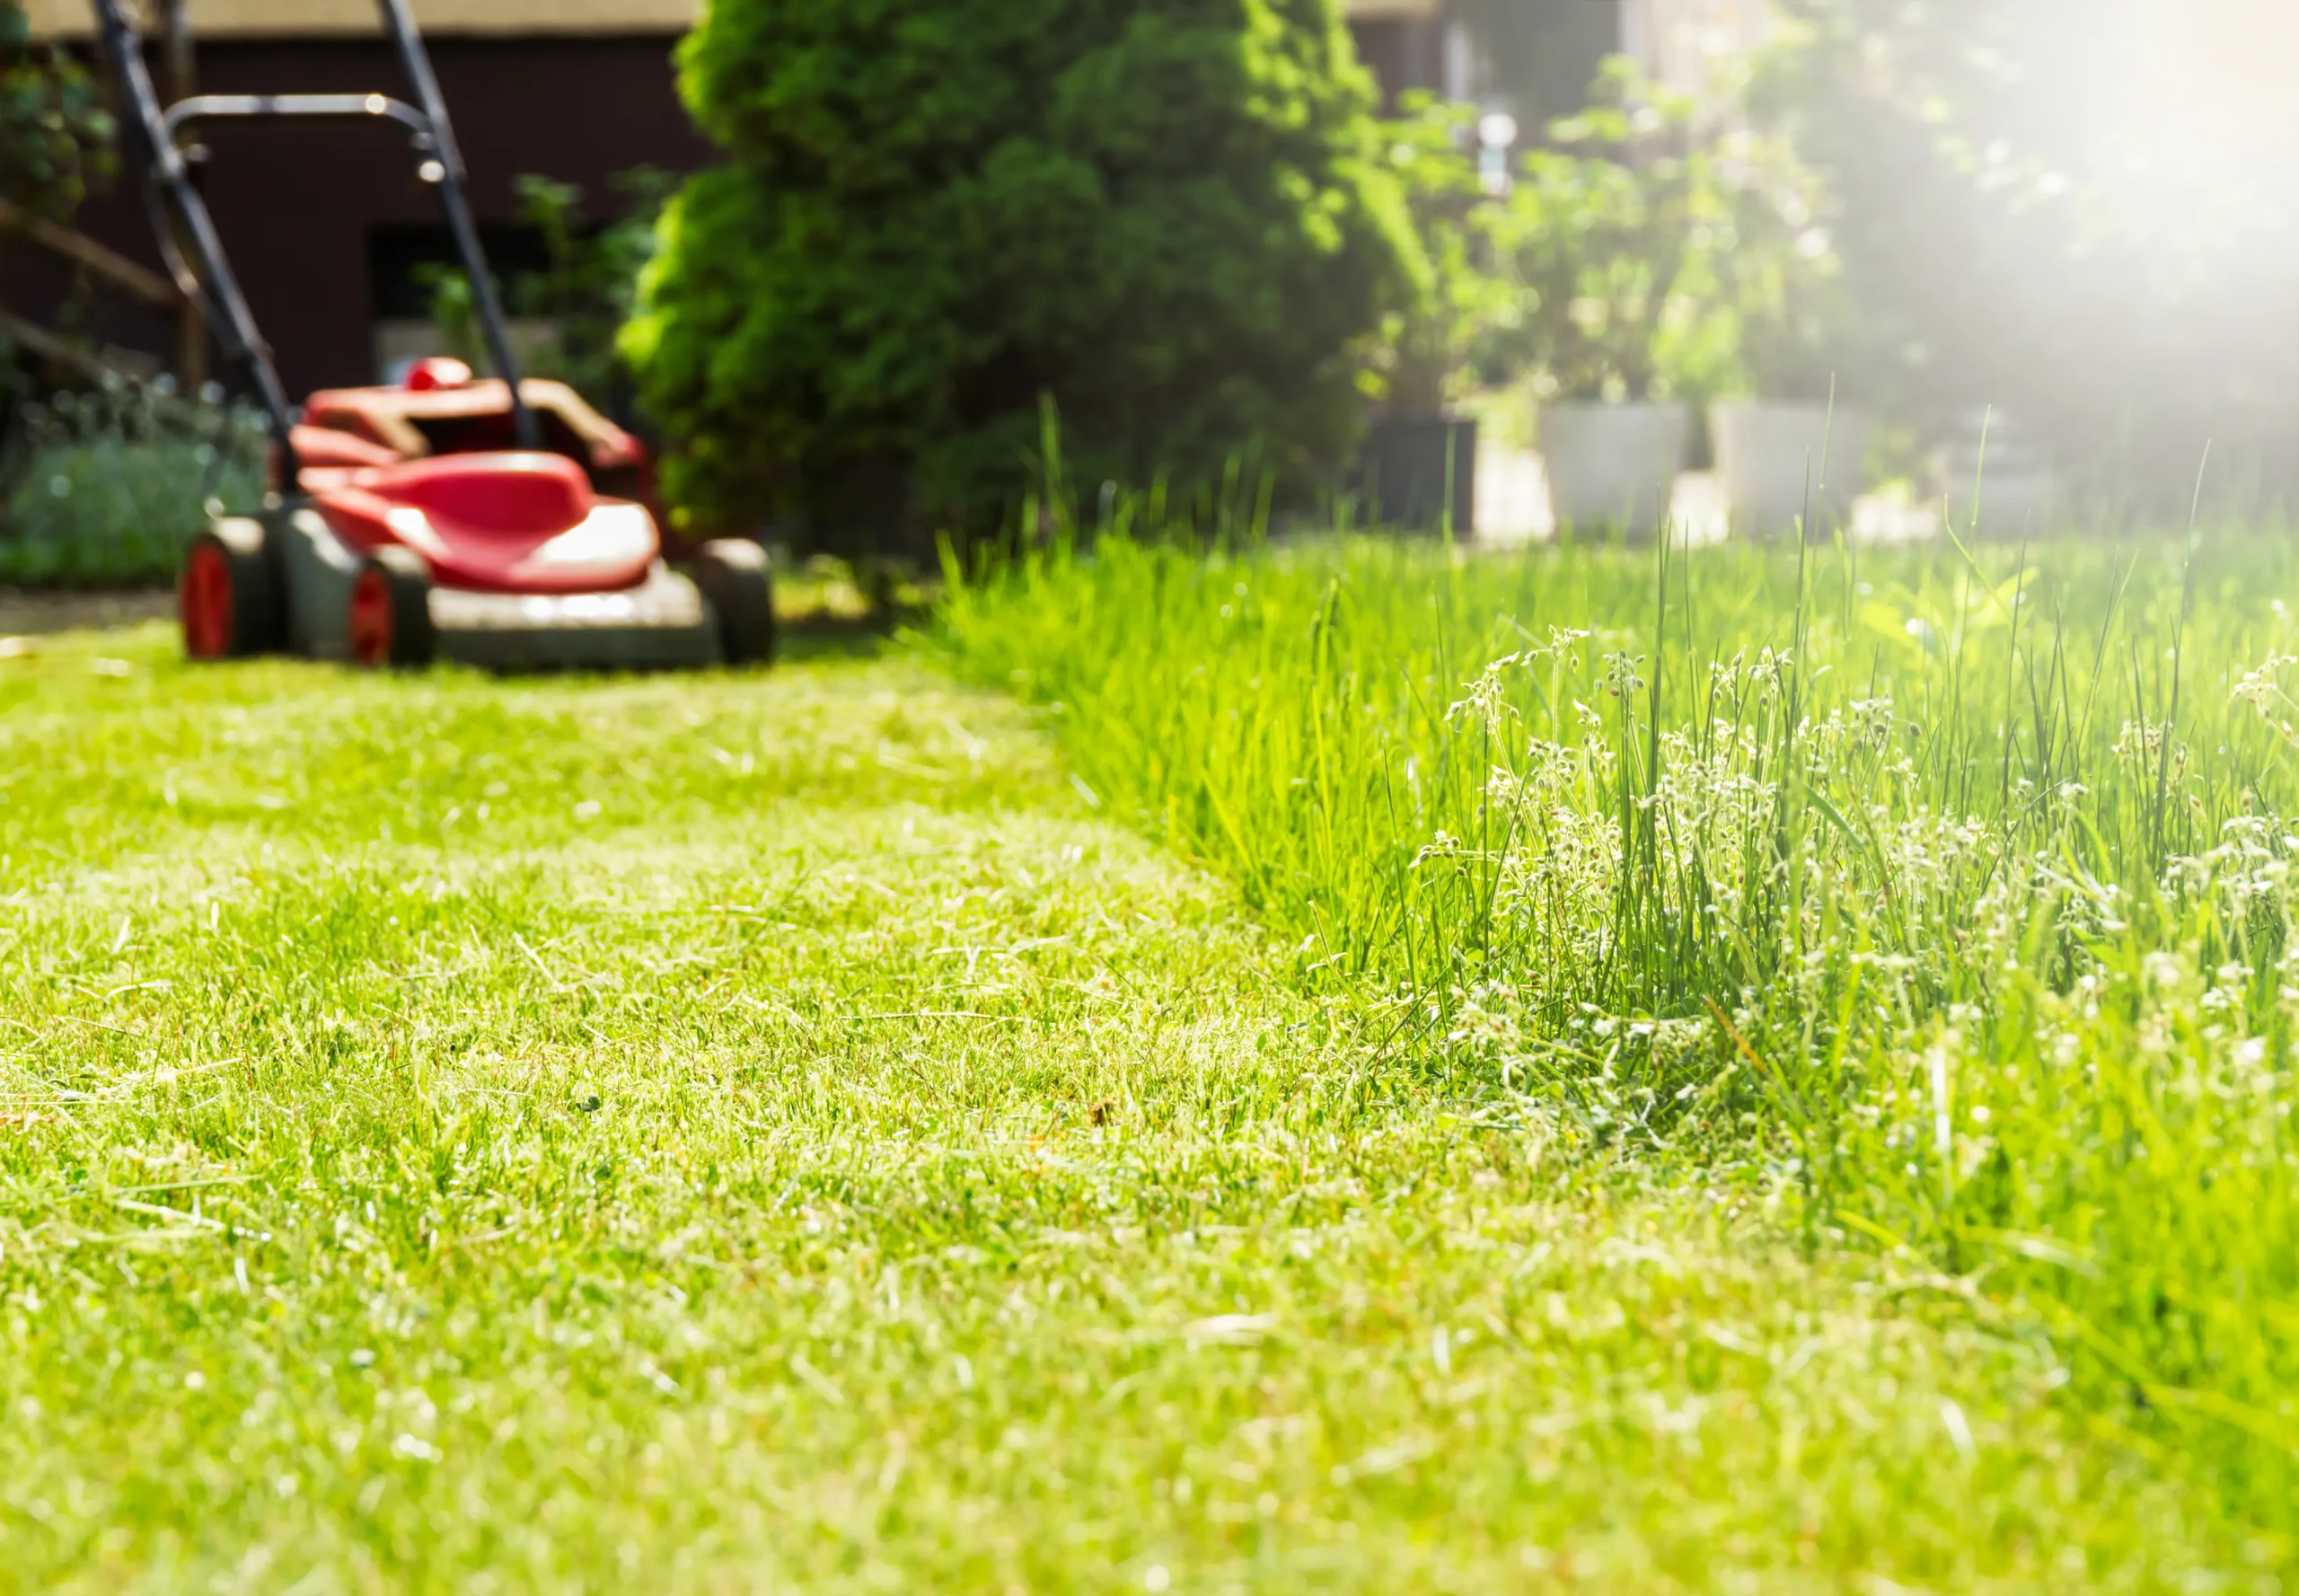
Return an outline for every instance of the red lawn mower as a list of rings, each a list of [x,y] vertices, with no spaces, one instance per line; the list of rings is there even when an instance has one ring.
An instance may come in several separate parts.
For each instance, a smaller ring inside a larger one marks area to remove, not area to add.
[[[185,650],[194,659],[223,659],[275,651],[408,667],[442,658],[500,668],[688,666],[765,663],[775,648],[771,577],[762,549],[744,540],[705,542],[678,571],[666,563],[645,448],[562,384],[519,378],[463,189],[462,163],[407,0],[379,0],[416,103],[373,95],[198,96],[162,110],[145,64],[141,37],[122,0],[92,0],[133,138],[148,162],[145,191],[163,259],[265,409],[273,436],[278,486],[259,516],[214,518],[187,551],[178,592]],[[318,118],[389,119],[410,132],[419,179],[436,188],[471,284],[489,359],[506,377],[477,382],[459,361],[419,361],[403,386],[323,391],[293,412],[177,142],[187,126],[219,118]]]

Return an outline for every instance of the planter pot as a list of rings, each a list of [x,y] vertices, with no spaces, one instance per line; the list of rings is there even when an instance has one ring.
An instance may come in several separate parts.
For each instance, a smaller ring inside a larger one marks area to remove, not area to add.
[[[1478,424],[1473,419],[1430,416],[1384,419],[1373,426],[1363,453],[1363,485],[1367,511],[1376,526],[1422,533],[1440,529],[1445,522],[1449,482],[1451,525],[1455,534],[1466,539],[1475,533],[1475,475]]]
[[[1821,538],[1847,524],[1859,489],[1867,423],[1862,413],[1821,405],[1754,401],[1721,403],[1712,408],[1711,421],[1717,462],[1734,533],[1766,538],[1793,533],[1801,519],[1810,516],[1806,535]]]
[[[1545,407],[1540,419],[1540,445],[1546,466],[1555,525],[1561,530],[1616,530],[1632,539],[1653,536],[1669,514],[1675,482],[1685,458],[1689,417],[1681,404],[1556,403]]]
[[[1991,464],[1980,482],[1977,505],[1974,499],[1974,475],[1968,460],[1939,473],[1943,512],[1959,536],[2005,542],[2043,538],[2058,529],[2060,508],[2060,486],[2055,473],[2041,468],[1998,471]]]
[[[2059,512],[2060,485],[2056,472],[2014,422],[1977,412],[1967,418],[1959,434],[1933,456],[1934,481],[1946,515],[1959,535],[2009,542],[2044,535],[2055,529]]]

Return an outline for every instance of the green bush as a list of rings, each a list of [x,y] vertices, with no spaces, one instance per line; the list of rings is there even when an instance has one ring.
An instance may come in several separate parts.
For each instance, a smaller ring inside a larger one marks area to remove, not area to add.
[[[1248,445],[1276,471],[1304,478],[1343,454],[1361,414],[1355,382],[1360,346],[1422,269],[1401,197],[1380,163],[1370,79],[1356,64],[1334,0],[718,0],[683,49],[684,93],[700,126],[732,159],[691,181],[672,205],[625,346],[648,410],[682,445],[667,473],[671,496],[691,516],[738,525],[773,509],[802,510],[829,531],[866,498],[948,522],[994,519],[1022,496],[1050,396],[1079,480],[1170,481],[1176,494],[1213,483]]]
[[[0,456],[0,584],[38,587],[127,586],[166,582],[173,577],[183,546],[204,523],[211,499],[235,512],[254,509],[262,494],[269,440],[260,419],[249,411],[180,398],[164,377],[150,386],[119,382],[90,392],[58,392],[48,405],[26,405]]]

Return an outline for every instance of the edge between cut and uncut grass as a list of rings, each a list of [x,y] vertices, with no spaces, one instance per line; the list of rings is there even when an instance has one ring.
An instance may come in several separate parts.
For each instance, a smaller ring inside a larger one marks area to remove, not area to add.
[[[1784,1227],[1806,1253],[1924,1263],[2062,1360],[2068,1409],[2154,1448],[2287,1566],[2299,1433],[2299,1142],[2292,1129],[2295,816],[2293,555],[2286,540],[2232,533],[2096,547],[1537,551],[1464,556],[1437,545],[1320,541],[1202,555],[1108,538],[1088,554],[1060,548],[955,590],[935,644],[962,675],[1039,701],[1084,779],[1120,813],[1238,882],[1312,990],[1368,989],[1392,1011],[1404,1051],[1555,1120],[1566,1140],[1692,1181],[1776,1188]]]

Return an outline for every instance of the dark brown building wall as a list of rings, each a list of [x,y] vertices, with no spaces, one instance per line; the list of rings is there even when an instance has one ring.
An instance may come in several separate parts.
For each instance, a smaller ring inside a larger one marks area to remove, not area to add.
[[[436,195],[413,177],[413,157],[395,127],[322,123],[216,125],[204,136],[213,153],[203,186],[228,251],[291,393],[373,380],[369,238],[377,228],[439,225]],[[616,200],[609,177],[639,165],[691,171],[712,158],[677,99],[671,37],[428,40],[434,65],[471,176],[472,204],[483,225],[515,220],[515,177],[535,172],[581,186],[592,216],[611,216]],[[405,97],[403,80],[385,43],[359,40],[207,42],[198,51],[199,89],[210,93],[380,92]],[[157,262],[143,207],[125,183],[82,213],[80,225],[137,258]],[[119,342],[147,342],[120,324]]]
[[[1430,87],[1429,40],[1436,25],[1419,20],[1383,19],[1352,25],[1359,58],[1376,78],[1382,91],[1386,107],[1393,107],[1396,96],[1406,89]]]

